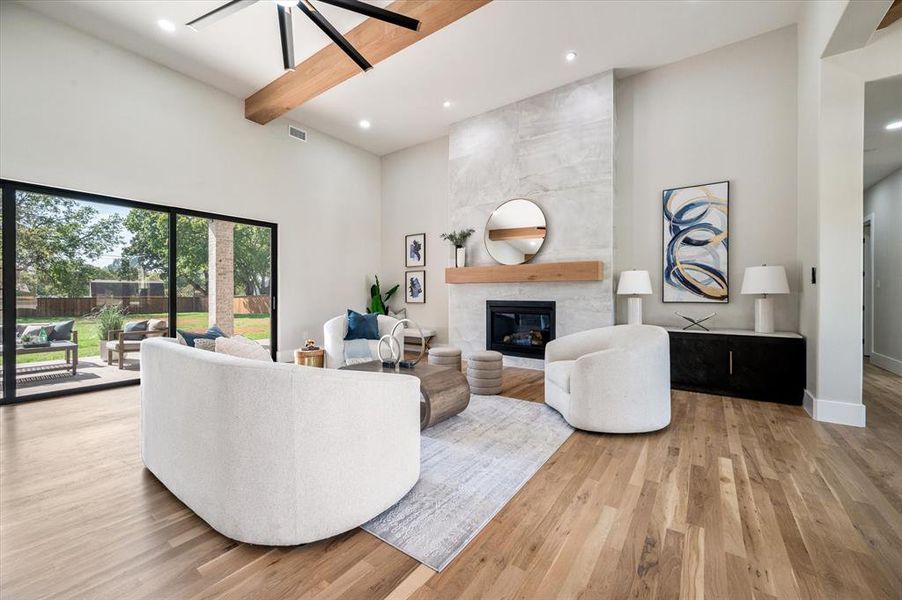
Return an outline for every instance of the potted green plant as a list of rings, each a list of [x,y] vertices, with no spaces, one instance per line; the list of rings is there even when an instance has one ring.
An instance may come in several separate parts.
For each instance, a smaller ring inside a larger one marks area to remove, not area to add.
[[[95,321],[98,333],[100,354],[101,358],[106,355],[106,350],[107,342],[115,338],[113,336],[123,329],[127,313],[126,309],[120,304],[106,304],[97,308],[88,318]]]
[[[387,307],[391,297],[395,294],[399,287],[399,284],[394,286],[383,294],[381,290],[381,285],[378,277],[376,274],[374,283],[370,288],[370,302],[367,308],[367,313],[373,313],[387,315]]]
[[[455,266],[459,268],[466,266],[466,249],[465,245],[467,240],[476,231],[470,228],[441,234],[441,238],[451,243],[455,249]]]

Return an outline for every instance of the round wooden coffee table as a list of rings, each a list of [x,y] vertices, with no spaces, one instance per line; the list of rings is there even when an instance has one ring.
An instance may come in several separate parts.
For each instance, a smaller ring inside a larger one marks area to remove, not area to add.
[[[470,401],[470,388],[465,375],[456,369],[422,363],[417,364],[414,368],[396,370],[383,367],[380,361],[370,362],[342,367],[341,369],[371,372],[397,373],[415,376],[420,380],[421,402],[421,431],[465,410]]]

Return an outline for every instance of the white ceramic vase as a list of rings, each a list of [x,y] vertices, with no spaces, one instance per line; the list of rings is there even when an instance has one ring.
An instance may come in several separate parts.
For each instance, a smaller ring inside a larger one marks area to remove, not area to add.
[[[461,268],[466,266],[466,247],[457,247],[456,250],[456,267]]]

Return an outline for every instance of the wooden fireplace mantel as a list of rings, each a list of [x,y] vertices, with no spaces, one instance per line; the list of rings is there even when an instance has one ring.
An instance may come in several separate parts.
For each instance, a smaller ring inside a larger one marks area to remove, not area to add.
[[[540,263],[530,263],[519,265],[494,265],[457,268],[445,268],[445,282],[450,284],[485,283],[553,282],[599,281],[603,279],[604,269],[602,261],[578,261],[574,262]]]

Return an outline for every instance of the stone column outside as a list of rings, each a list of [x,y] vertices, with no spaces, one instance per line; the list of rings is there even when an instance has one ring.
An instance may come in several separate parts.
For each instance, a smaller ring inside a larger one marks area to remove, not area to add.
[[[217,325],[228,335],[234,335],[234,223],[220,220],[209,220],[208,250],[209,269],[208,310],[208,325]]]

